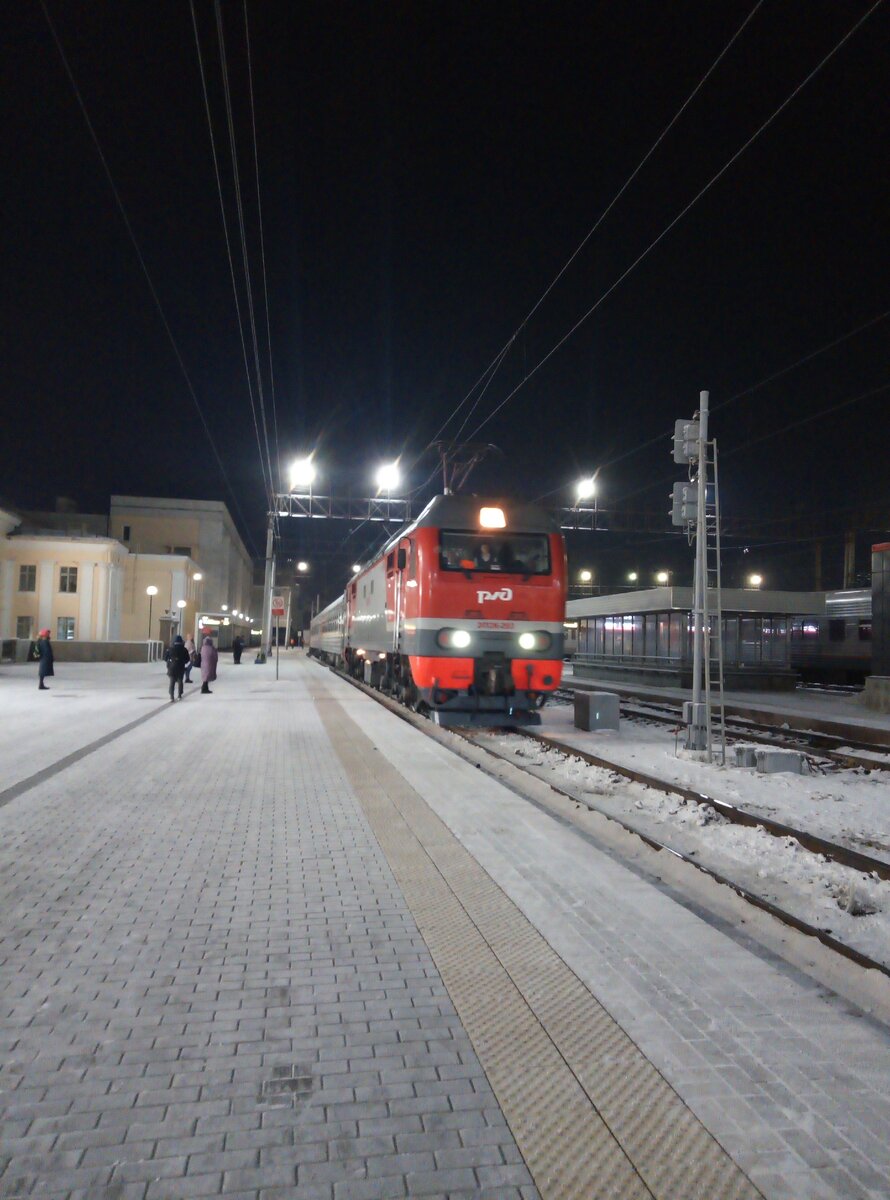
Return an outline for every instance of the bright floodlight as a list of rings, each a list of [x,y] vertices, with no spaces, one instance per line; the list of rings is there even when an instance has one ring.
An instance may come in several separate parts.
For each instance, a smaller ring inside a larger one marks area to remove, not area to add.
[[[629,582],[637,582],[638,578],[638,574],[635,570],[628,573],[627,578]]]
[[[185,608],[187,604],[187,600],[181,599],[177,601],[177,607],[181,609]]]
[[[309,567],[308,562],[302,560],[297,563],[297,568],[300,572],[304,572],[308,571]]]
[[[575,487],[577,501],[581,501],[593,498],[596,493],[596,481],[594,477],[588,477],[578,481]]]
[[[397,462],[382,465],[378,470],[376,476],[377,485],[379,490],[389,493],[395,491],[399,488],[401,481],[400,471]]]
[[[748,576],[748,585],[752,588],[759,588],[763,582],[763,577],[759,574],[755,573]]]
[[[588,569],[584,569],[579,572],[579,578],[582,582],[586,583],[592,581],[592,572]]]
[[[479,520],[481,527],[487,529],[500,529],[506,527],[506,521],[504,511],[499,507],[484,507],[480,509]]]
[[[301,487],[310,487],[315,479],[317,471],[311,456],[296,459],[291,465],[289,474],[291,491]]]
[[[669,580],[669,573],[666,571],[659,571],[656,575],[656,581],[660,584],[667,584]]]
[[[153,585],[149,585],[146,589],[146,594],[152,597],[158,594],[158,588]]]

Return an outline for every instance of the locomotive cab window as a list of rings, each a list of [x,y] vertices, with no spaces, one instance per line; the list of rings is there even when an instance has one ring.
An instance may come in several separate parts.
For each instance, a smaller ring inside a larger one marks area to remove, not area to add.
[[[549,539],[545,534],[516,534],[493,536],[454,531],[442,531],[439,551],[440,567],[443,571],[461,571],[531,575],[549,575],[551,571]]]

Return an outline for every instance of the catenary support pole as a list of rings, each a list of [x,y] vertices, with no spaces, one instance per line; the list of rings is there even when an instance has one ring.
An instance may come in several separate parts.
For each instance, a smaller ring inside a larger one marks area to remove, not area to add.
[[[265,562],[261,641],[255,662],[260,663],[266,663],[265,645],[269,644],[271,624],[271,609],[272,589],[274,584],[273,573],[274,514],[270,511],[268,517]]]

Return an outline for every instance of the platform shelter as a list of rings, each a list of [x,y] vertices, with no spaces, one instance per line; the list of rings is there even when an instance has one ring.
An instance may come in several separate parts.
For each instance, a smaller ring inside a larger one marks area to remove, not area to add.
[[[692,588],[686,587],[659,587],[637,591],[579,599],[567,603],[567,621],[578,623],[574,676],[667,686],[691,687],[693,656]],[[736,689],[782,690],[794,688],[798,677],[791,666],[790,624],[795,616],[825,612],[825,593],[723,589],[721,630],[726,688]],[[712,655],[717,654],[717,617],[711,617]],[[708,607],[716,609],[715,595]]]

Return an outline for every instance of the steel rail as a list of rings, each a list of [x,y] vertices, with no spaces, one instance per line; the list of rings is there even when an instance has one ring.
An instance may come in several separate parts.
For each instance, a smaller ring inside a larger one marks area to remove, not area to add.
[[[890,966],[872,958],[751,891],[743,885],[706,866],[692,857],[663,842],[621,817],[601,809],[549,780],[545,780],[511,758],[483,744],[474,732],[453,727],[446,729],[434,725],[428,720],[389,696],[350,676],[319,659],[320,664],[415,728],[445,745],[447,733],[452,734],[495,759],[504,762],[539,782],[544,782],[551,790],[576,804],[583,803],[587,809],[614,822],[626,831],[639,838],[651,848],[674,857],[734,892],[742,899],[786,925],[812,938],[862,968],[872,970],[890,978]],[[615,765],[526,730],[512,730],[543,744],[581,758],[595,765],[664,791],[698,801],[699,794]],[[866,868],[837,861],[854,869],[884,872],[881,878],[890,878],[890,865],[784,825],[788,835],[804,845],[802,838],[806,837],[870,865]],[[779,827],[779,823],[745,814],[750,819],[738,823],[764,827],[769,824]],[[703,802],[722,812],[723,802],[702,796]],[[503,785],[504,780],[492,772],[486,772]],[[572,824],[571,816],[562,819]]]
[[[710,808],[734,824],[752,828],[760,827],[773,836],[792,838],[809,851],[820,854],[841,865],[868,874],[875,873],[881,879],[890,880],[890,863],[859,852],[819,836],[764,816],[760,816],[723,800],[641,771],[616,764],[610,760],[577,748],[547,734],[528,729],[518,729],[512,731],[569,756],[574,756],[594,766],[607,770],[664,793],[678,795],[687,800]]]

